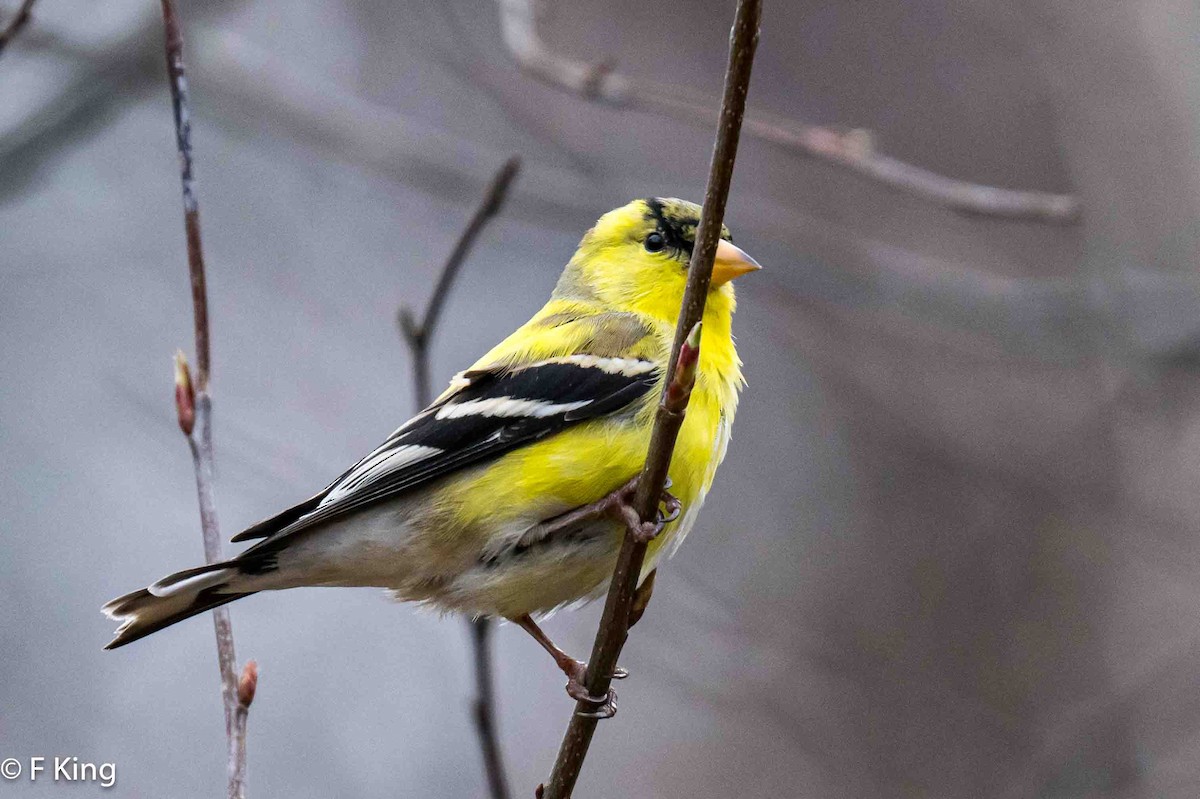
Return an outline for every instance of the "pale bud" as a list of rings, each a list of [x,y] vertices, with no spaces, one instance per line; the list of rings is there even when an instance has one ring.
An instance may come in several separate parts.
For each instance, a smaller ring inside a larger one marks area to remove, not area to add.
[[[185,435],[190,436],[194,428],[195,420],[195,393],[191,378],[187,360],[182,351],[176,351],[174,374],[175,380],[175,402],[179,427]]]
[[[237,693],[239,705],[245,708],[249,708],[254,699],[256,691],[258,678],[258,671],[256,661],[250,660],[245,664],[238,684]]]

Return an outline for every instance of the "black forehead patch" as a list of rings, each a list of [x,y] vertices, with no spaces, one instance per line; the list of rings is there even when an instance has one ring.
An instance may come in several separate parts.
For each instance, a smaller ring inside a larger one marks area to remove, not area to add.
[[[644,200],[649,210],[649,217],[654,219],[663,228],[691,229],[693,232],[699,223],[698,215],[680,215],[676,213],[668,213],[668,206],[660,198],[648,198]],[[678,207],[672,207],[671,212],[679,211]]]
[[[654,221],[657,227],[666,237],[668,245],[674,249],[684,251],[690,256],[693,250],[696,232],[699,222],[698,217],[692,215],[680,216],[668,212],[668,207],[658,198],[646,198],[644,201],[648,209],[647,218]]]
[[[646,218],[655,222],[657,228],[662,231],[671,247],[686,252],[690,256],[693,250],[699,222],[698,214],[691,211],[694,207],[698,213],[698,207],[688,203],[676,202],[665,202],[660,198],[644,198],[648,212]],[[723,226],[721,238],[733,242],[727,227]]]

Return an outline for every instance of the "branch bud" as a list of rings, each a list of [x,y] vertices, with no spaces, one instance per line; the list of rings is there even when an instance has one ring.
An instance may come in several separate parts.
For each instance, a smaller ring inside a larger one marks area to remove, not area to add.
[[[194,428],[195,420],[195,395],[187,360],[182,351],[177,351],[175,357],[174,379],[175,383],[175,400],[178,423],[181,430],[186,436],[190,436]]]
[[[249,708],[255,697],[258,678],[258,671],[256,661],[250,659],[244,666],[239,682],[237,690],[237,694],[239,705],[244,708]]]
[[[690,396],[696,377],[699,357],[702,323],[698,321],[692,329],[680,350],[679,356],[671,383],[667,390],[666,405],[669,410],[677,412],[684,409]]]

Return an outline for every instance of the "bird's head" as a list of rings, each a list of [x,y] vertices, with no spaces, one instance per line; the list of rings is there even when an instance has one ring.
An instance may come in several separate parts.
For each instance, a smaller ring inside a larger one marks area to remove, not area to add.
[[[672,198],[638,199],[605,214],[583,238],[577,251],[561,277],[555,291],[555,297],[601,302],[624,310],[632,310],[674,323],[679,313],[699,222],[700,205]],[[760,268],[757,262],[733,244],[729,230],[723,227],[716,255],[706,316],[731,314],[734,306],[734,295],[731,281],[738,276]]]

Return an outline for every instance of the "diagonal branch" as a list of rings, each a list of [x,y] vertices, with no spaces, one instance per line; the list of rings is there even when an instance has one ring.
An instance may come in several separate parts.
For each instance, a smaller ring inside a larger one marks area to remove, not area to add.
[[[428,347],[457,274],[483,228],[499,211],[520,168],[520,159],[511,156],[496,173],[475,212],[464,229],[442,268],[425,311],[419,321],[408,306],[401,307],[399,315],[400,328],[411,351],[416,405],[419,410],[428,406],[432,399],[429,371]],[[469,622],[472,643],[476,693],[472,706],[490,792],[492,799],[507,799],[510,795],[497,733],[490,639],[492,628],[490,620],[480,617]]]
[[[623,540],[587,671],[587,692],[592,696],[606,696],[630,626],[631,614],[646,552],[646,542],[637,529],[657,518],[658,507],[695,376],[695,361],[699,344],[699,329],[711,281],[712,271],[734,165],[761,18],[761,0],[739,0],[730,40],[730,52],[714,152],[682,306],[667,371],[668,377],[653,426],[647,458],[640,476],[633,504],[642,525],[630,525]],[[597,721],[588,703],[580,701],[572,717],[545,790],[538,793],[550,799],[566,799],[571,795],[590,745]]]
[[[176,358],[176,403],[180,426],[188,440],[194,465],[206,563],[215,563],[222,559],[220,534],[213,489],[214,467],[209,386],[211,364],[207,296],[199,214],[194,182],[188,90],[182,55],[182,35],[173,0],[162,0],[167,70],[169,76],[180,165],[187,253],[192,296],[197,372],[194,385],[182,354]],[[257,685],[257,667],[252,661],[247,664],[240,681],[237,673],[233,631],[228,608],[220,607],[213,611],[228,744],[228,799],[244,799],[245,739],[248,710]]]
[[[860,129],[842,131],[756,111],[745,119],[745,132],[781,147],[855,171],[867,177],[930,202],[968,213],[1069,224],[1077,220],[1080,207],[1075,196],[1034,191],[1012,190],[950,178],[878,152],[869,133]],[[577,61],[551,50],[541,39],[537,31],[538,0],[498,0],[502,38],[507,48],[520,67],[538,79],[588,99],[708,124],[712,120],[713,99],[687,88],[632,78],[615,71],[611,60],[593,64]]]
[[[32,16],[32,8],[36,0],[23,0],[23,1],[16,14],[0,32],[0,54],[5,48],[30,20]]]

